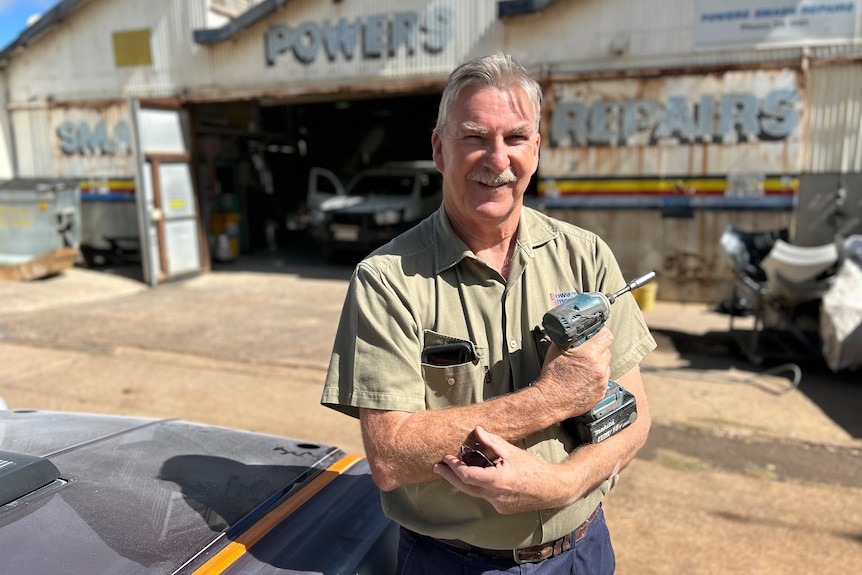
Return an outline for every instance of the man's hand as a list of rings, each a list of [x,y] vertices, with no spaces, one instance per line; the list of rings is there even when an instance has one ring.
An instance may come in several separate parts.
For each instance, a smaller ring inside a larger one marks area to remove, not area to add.
[[[561,466],[551,464],[532,454],[509,443],[500,437],[477,427],[472,433],[483,452],[497,458],[495,465],[487,467],[469,466],[453,455],[446,455],[441,462],[434,466],[434,471],[459,490],[470,496],[485,499],[501,514],[511,514],[521,512],[562,507],[571,502],[573,494],[562,487],[565,483],[558,475],[562,470]]]
[[[611,346],[614,338],[608,328],[602,328],[598,333],[584,343],[572,349],[561,351],[555,346],[551,346],[545,359],[541,374],[533,386],[541,391],[548,403],[549,408],[560,414],[559,421],[585,413],[597,404],[604,396],[607,390],[607,383],[610,378]]]

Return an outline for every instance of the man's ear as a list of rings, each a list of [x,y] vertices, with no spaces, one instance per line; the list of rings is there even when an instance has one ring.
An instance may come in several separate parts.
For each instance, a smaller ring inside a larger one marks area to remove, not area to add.
[[[537,134],[536,144],[535,161],[535,165],[533,171],[533,175],[537,172],[539,161],[540,152],[541,146],[541,135]]]
[[[444,173],[444,163],[442,151],[442,140],[436,129],[432,134],[431,142],[432,144],[432,154],[433,160],[437,169],[440,173]]]

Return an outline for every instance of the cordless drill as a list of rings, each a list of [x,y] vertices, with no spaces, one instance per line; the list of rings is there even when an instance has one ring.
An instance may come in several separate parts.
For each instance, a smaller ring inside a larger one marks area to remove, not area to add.
[[[579,346],[597,333],[605,324],[609,317],[610,307],[621,295],[637,289],[655,278],[655,272],[649,272],[632,281],[619,291],[612,294],[604,294],[597,292],[582,293],[547,312],[543,318],[543,327],[546,334],[560,349],[565,350]],[[565,420],[562,426],[583,443],[598,443],[617,433],[634,422],[638,416],[635,396],[613,381],[608,381],[608,386],[605,396],[589,411],[579,416]]]

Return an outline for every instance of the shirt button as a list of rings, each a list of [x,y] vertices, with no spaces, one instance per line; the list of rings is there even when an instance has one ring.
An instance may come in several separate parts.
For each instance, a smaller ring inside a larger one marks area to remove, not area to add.
[[[448,385],[453,386],[455,383],[455,378],[453,377],[449,377],[447,380]]]
[[[516,340],[512,339],[509,343],[511,349],[516,349],[517,345],[517,344]]]

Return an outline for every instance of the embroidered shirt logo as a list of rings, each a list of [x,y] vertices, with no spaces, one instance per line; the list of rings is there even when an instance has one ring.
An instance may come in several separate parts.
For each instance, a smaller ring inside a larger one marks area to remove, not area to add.
[[[555,307],[569,301],[578,295],[579,292],[573,291],[553,294],[555,293],[548,294],[550,295],[551,305]]]

